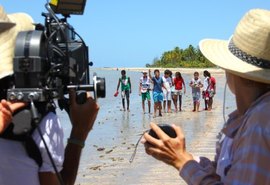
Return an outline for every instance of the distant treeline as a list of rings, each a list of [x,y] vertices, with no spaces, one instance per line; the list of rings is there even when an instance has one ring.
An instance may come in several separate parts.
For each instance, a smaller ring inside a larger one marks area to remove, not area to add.
[[[189,47],[185,49],[180,49],[179,47],[175,47],[173,50],[164,52],[160,58],[156,57],[153,61],[152,64],[146,64],[146,67],[160,67],[175,68],[179,67],[184,68],[199,68],[216,67],[204,57],[198,47],[196,48],[195,48],[191,45],[189,45]]]

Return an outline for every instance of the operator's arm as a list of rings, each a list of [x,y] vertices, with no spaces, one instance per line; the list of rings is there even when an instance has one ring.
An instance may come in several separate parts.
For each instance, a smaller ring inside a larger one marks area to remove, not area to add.
[[[72,125],[71,133],[69,138],[77,140],[83,143],[86,139],[89,133],[92,128],[98,112],[99,108],[95,101],[90,97],[89,97],[85,103],[81,105],[77,104],[75,96],[75,92],[71,92],[70,95],[71,104],[70,111],[70,117]],[[82,148],[79,144],[68,143],[65,149],[65,156],[62,170],[61,175],[65,185],[73,185],[75,182],[79,165],[80,158],[82,150]],[[56,175],[51,172],[43,172],[39,173],[40,183],[42,185],[60,185]]]
[[[8,127],[12,120],[12,114],[17,110],[27,105],[26,104],[26,103],[21,102],[13,103],[9,102],[5,100],[1,100],[0,105],[0,134],[4,132],[7,127]]]

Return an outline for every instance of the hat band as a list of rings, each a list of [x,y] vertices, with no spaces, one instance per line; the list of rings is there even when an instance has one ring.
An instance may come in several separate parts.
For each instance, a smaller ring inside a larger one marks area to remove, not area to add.
[[[243,61],[250,64],[261,68],[270,69],[270,61],[263,59],[252,56],[243,51],[236,46],[235,45],[232,39],[231,40],[228,47],[231,53],[238,58]]]

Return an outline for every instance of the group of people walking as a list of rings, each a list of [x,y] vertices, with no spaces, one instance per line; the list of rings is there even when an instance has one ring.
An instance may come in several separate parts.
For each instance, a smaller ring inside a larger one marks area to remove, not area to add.
[[[160,75],[160,71],[157,69],[154,70],[154,77],[151,73],[151,68],[147,71],[143,71],[139,83],[139,94],[142,98],[142,105],[143,113],[146,113],[145,101],[147,100],[148,104],[148,113],[151,114],[151,90],[154,103],[154,117],[158,116],[162,116],[162,112],[166,113],[172,113],[172,101],[174,106],[174,112],[182,112],[182,95],[186,93],[186,85],[184,79],[179,71],[175,72],[174,77],[172,71],[166,69],[162,78]],[[199,77],[199,73],[194,71],[194,76],[189,83],[192,90],[193,104],[193,112],[197,112],[199,111],[201,95],[204,100],[205,106],[204,110],[212,110],[213,98],[216,92],[216,81],[206,69],[203,73],[205,78],[203,82]],[[116,97],[119,92],[119,88],[121,85],[121,92],[123,111],[130,111],[129,106],[130,102],[131,84],[130,77],[126,77],[126,70],[121,70],[121,76],[118,81],[117,89],[115,95]],[[127,103],[127,108],[125,105],[125,100]]]

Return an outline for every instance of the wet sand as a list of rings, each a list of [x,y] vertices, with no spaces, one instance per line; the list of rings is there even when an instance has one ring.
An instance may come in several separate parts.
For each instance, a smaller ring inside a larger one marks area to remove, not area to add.
[[[192,101],[190,89],[191,88],[187,87],[187,92],[183,97],[183,111],[176,113],[164,113],[162,117],[153,118],[153,115],[143,114],[141,106],[141,97],[138,96],[138,78],[142,75],[138,72],[127,72],[131,78],[133,86],[133,92],[131,96],[131,112],[124,112],[120,111],[121,105],[121,97],[113,97],[120,71],[96,70],[100,75],[106,77],[107,86],[107,98],[98,100],[101,108],[97,119],[94,128],[87,139],[86,146],[83,152],[82,159],[76,184],[85,185],[95,184],[106,185],[154,185],[163,185],[186,184],[179,176],[179,172],[173,168],[154,159],[146,154],[142,144],[139,145],[134,161],[130,165],[129,160],[134,150],[135,144],[144,130],[149,129],[149,122],[162,123],[173,123],[182,127],[185,133],[188,151],[196,155],[209,157],[210,159],[214,159],[216,136],[224,123],[222,114],[223,100],[223,94],[225,79],[224,72],[213,73],[217,81],[217,94],[214,99],[213,111],[203,111],[196,113],[192,112]],[[225,109],[227,114],[233,110],[235,106],[232,102],[233,96],[230,94],[226,97],[227,101]],[[195,70],[194,69],[190,72],[185,74],[184,77],[187,83]],[[67,138],[70,130],[69,123],[65,123],[64,127]],[[66,115],[60,112],[60,120],[67,120]],[[203,108],[203,101],[201,101],[201,111]]]

